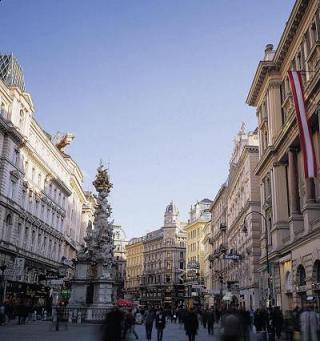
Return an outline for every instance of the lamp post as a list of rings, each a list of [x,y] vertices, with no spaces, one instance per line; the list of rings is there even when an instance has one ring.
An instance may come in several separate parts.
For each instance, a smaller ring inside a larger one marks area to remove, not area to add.
[[[262,217],[265,223],[265,234],[266,252],[267,272],[268,278],[267,284],[268,286],[268,306],[270,306],[270,302],[272,304],[271,285],[270,281],[271,277],[270,272],[269,253],[268,244],[268,225],[266,217],[260,212],[258,211],[252,211],[248,213],[247,213],[244,218],[243,221],[243,226],[242,231],[247,234],[248,230],[246,226],[246,219],[249,215],[253,214],[257,214]]]

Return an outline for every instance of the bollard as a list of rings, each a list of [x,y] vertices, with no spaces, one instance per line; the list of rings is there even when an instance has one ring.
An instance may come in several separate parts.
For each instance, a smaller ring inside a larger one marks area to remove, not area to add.
[[[48,311],[44,310],[43,319],[45,322],[47,319],[47,312]]]
[[[77,323],[80,324],[81,324],[81,311],[78,311],[77,316]]]
[[[32,321],[36,321],[37,319],[37,313],[35,309],[32,315]]]

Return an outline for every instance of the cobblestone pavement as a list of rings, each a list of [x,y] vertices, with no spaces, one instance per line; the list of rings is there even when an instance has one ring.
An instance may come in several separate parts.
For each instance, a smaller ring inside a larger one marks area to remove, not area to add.
[[[12,322],[8,325],[4,326],[0,326],[0,341],[48,341],[100,341],[99,326],[95,325],[84,324],[80,325],[70,324],[66,328],[62,325],[59,331],[56,331],[51,322],[38,321],[36,322],[30,322],[25,325],[18,325]],[[171,324],[169,321],[164,331],[163,341],[184,341],[188,340],[182,325],[176,324]],[[219,329],[216,325],[215,332],[215,336],[209,336],[206,330],[201,325],[200,327],[195,341],[219,341]],[[146,340],[145,335],[145,330],[143,325],[137,325],[136,328],[140,340]],[[152,341],[156,341],[156,331],[154,327],[153,332]],[[251,338],[251,341],[257,341],[254,333]],[[135,338],[131,336],[130,340],[135,340]]]

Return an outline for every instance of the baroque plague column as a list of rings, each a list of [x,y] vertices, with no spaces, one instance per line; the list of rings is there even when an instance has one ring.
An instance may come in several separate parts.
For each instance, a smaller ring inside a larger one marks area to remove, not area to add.
[[[89,223],[87,230],[87,236],[84,238],[87,246],[83,246],[78,255],[75,274],[72,284],[71,305],[75,306],[88,307],[87,319],[91,320],[90,308],[107,308],[112,306],[114,285],[113,271],[114,267],[114,257],[113,252],[114,248],[112,232],[113,230],[112,223],[108,222],[111,214],[111,208],[108,202],[108,196],[112,187],[107,171],[101,164],[97,171],[96,180],[92,183],[99,195],[96,197],[97,203],[95,214],[94,224]]]

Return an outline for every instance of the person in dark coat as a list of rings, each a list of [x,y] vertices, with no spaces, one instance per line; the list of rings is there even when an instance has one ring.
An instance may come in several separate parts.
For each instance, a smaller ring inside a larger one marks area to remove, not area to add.
[[[124,314],[118,307],[114,307],[111,311],[107,313],[103,327],[102,341],[121,341],[123,333],[124,325]]]
[[[184,327],[187,335],[188,335],[189,341],[195,341],[195,336],[197,333],[199,325],[197,315],[193,308],[190,308],[189,312],[187,312],[184,323]]]
[[[241,324],[239,316],[238,317],[237,311],[233,310],[230,310],[223,315],[222,320],[223,333],[222,340],[225,341],[239,341],[241,338]]]
[[[160,308],[160,309],[156,315],[155,322],[156,327],[157,331],[157,339],[158,341],[162,341],[163,337],[163,331],[165,327],[166,323],[166,318],[162,308]]]
[[[210,309],[208,312],[208,318],[207,322],[208,326],[208,333],[209,335],[213,335],[214,333],[214,326],[215,318],[215,314],[213,309]]]
[[[283,317],[280,307],[275,307],[272,312],[271,314],[272,324],[274,332],[278,339],[280,338],[283,324]]]
[[[154,311],[150,309],[146,312],[145,319],[146,337],[147,341],[151,341],[152,335],[153,323],[155,318]]]
[[[208,315],[208,311],[206,310],[205,309],[202,313],[202,324],[204,328],[207,328]]]

